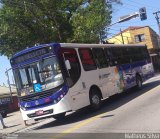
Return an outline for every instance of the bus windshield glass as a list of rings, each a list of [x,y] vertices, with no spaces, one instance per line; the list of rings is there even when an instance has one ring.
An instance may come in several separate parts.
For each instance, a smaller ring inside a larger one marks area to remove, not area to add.
[[[16,76],[16,80],[18,89],[21,97],[22,96],[23,96],[31,94],[35,92],[39,92],[47,90],[60,86],[64,81],[62,75],[62,74],[58,61],[56,57],[51,57],[49,58],[43,59],[38,62],[16,69],[14,72]],[[37,88],[39,89],[36,89]]]

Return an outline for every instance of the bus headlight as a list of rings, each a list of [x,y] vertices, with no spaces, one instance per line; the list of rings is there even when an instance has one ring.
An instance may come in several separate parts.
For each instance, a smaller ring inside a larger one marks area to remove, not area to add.
[[[58,103],[56,102],[58,101],[54,100],[54,104]]]
[[[65,92],[61,92],[61,94],[55,99],[53,99],[53,103],[55,104],[59,102],[65,95],[66,93]]]

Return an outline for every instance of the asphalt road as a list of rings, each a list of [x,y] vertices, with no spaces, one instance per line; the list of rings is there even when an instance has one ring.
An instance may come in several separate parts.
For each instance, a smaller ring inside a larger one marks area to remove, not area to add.
[[[47,121],[42,123],[44,124],[40,124],[31,129],[23,130],[19,136],[27,137],[40,138],[52,138],[56,139],[59,138],[63,138],[69,136],[74,138],[80,136],[79,138],[94,138],[98,137],[98,138],[106,136],[109,138],[110,136],[113,137],[112,133],[123,133],[121,134],[114,134],[114,136],[118,136],[120,138],[126,138],[130,136],[134,137],[141,136],[148,138],[150,134],[157,138],[160,138],[160,134],[151,134],[154,133],[160,133],[160,85],[160,75],[159,75],[144,83],[142,90],[137,90],[133,88],[121,94],[112,97],[104,101],[101,110],[93,113],[87,108],[78,111],[70,114],[66,116],[64,120],[60,121],[57,121],[53,119],[45,120]],[[137,133],[147,133],[143,135],[141,134],[137,135]]]

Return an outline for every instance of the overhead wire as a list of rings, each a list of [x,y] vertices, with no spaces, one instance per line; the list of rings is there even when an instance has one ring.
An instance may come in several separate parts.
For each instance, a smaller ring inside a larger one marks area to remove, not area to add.
[[[150,9],[154,10],[156,9],[154,8],[159,9],[158,7],[154,7],[145,3],[145,4],[145,6],[146,6]],[[136,2],[132,0],[128,0],[129,2],[134,3],[138,5],[140,5],[144,4],[144,3],[142,3],[138,1],[138,3],[136,0]]]
[[[115,35],[119,34],[120,32],[120,30],[111,29],[109,30],[119,31],[117,34],[113,34]],[[150,37],[152,35],[146,35],[146,34],[144,35]],[[132,33],[134,35],[138,35],[133,32]],[[122,33],[124,33],[123,30]],[[114,33],[110,33],[112,34]],[[143,33],[142,32],[142,34],[143,34]]]
[[[128,42],[128,45],[130,43],[134,43],[135,42],[136,43],[134,38],[133,37],[125,36],[123,34],[123,40],[125,37]],[[121,38],[121,40],[116,37],[114,37],[114,39],[119,41],[119,42],[123,43],[122,40]],[[149,37],[145,37],[145,42],[148,41],[150,41]],[[112,39],[112,35],[111,38],[107,38],[109,39],[107,40]],[[114,36],[115,34],[110,33]],[[127,40],[130,38],[132,40]],[[114,41],[113,43],[115,43]],[[109,36],[110,36],[110,35],[109,34]],[[147,34],[147,36],[148,36],[148,35]]]
[[[154,38],[158,36],[152,35],[148,35],[144,34],[145,38],[145,41],[150,41],[151,37],[155,37]],[[118,38],[117,34],[116,34],[111,33],[107,35],[111,37],[107,39],[113,39],[111,38],[115,37],[113,38],[117,40],[117,36]],[[129,38],[133,41],[136,39],[133,37],[125,36],[123,32],[122,34],[123,38],[127,38],[128,43],[129,42],[128,38]],[[135,36],[139,34],[132,33],[133,36]],[[119,31],[118,35],[120,33]]]
[[[127,4],[125,1],[124,4],[123,2],[122,8],[118,9],[117,14],[119,10],[120,12],[120,10],[125,8],[126,9],[132,10],[135,11],[135,6],[136,7],[140,8],[139,4],[140,5],[144,4],[144,3],[139,2],[131,0],[128,0]],[[147,6],[147,12],[148,10],[153,12],[155,9],[156,7],[158,9],[158,7],[151,6],[146,4],[145,5]],[[134,10],[133,8],[129,8],[128,6],[132,7],[134,7]],[[128,2],[134,3],[134,5],[129,3]],[[151,26],[158,26],[156,25],[148,25]],[[125,5],[129,5],[127,6]],[[132,23],[134,23],[133,21]],[[136,21],[135,23],[137,23]],[[115,13],[116,13],[116,12],[115,11]]]
[[[123,6],[126,5],[133,7],[141,8],[141,6],[134,5],[126,3],[125,2]],[[153,11],[153,9],[149,8],[147,8],[148,10]],[[129,7],[124,7],[127,8]],[[135,10],[135,9],[134,8],[134,10]]]

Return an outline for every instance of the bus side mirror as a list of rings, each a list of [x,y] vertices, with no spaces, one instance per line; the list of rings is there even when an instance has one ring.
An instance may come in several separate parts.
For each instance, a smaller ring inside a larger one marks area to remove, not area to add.
[[[65,64],[68,71],[69,69],[70,71],[71,67],[69,60],[65,60]]]

